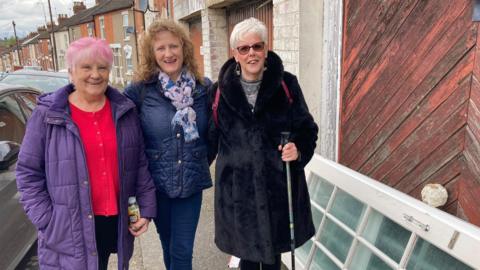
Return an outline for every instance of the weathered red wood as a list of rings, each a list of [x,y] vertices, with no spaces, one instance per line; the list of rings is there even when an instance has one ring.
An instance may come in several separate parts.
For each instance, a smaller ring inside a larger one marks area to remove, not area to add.
[[[439,208],[439,209],[447,212],[455,216],[458,212],[458,181],[462,179],[463,177],[461,174],[456,177],[447,183],[443,186],[447,189],[448,197],[447,201],[444,206],[440,207]],[[456,206],[450,210],[448,209],[452,204]]]
[[[398,76],[392,83],[392,87],[383,89],[387,92],[390,91],[393,96],[390,102],[382,101],[383,96],[379,96],[374,99],[370,100],[370,107],[363,117],[358,119],[356,123],[353,119],[346,123],[342,133],[346,133],[342,143],[344,153],[348,152],[348,155],[342,155],[341,162],[353,168],[358,168],[373,152],[383,141],[379,140],[378,135],[382,134],[386,138],[403,120],[401,116],[410,114],[411,108],[416,106],[415,102],[418,102],[417,96],[423,97],[431,88],[435,87],[439,80],[453,67],[457,64],[458,60],[469,50],[475,45],[475,37],[470,30],[461,34],[464,29],[464,16],[451,26],[448,32],[443,34],[441,40],[436,40],[431,44],[424,44],[424,52],[419,51],[419,57],[412,57],[408,64],[399,69]],[[374,108],[382,107],[381,103],[385,103],[381,111],[375,115]],[[376,118],[369,123],[368,114]],[[362,134],[356,138],[350,132]],[[370,151],[365,151],[365,146],[370,146]],[[351,140],[357,140],[351,145]],[[433,46],[430,50],[429,45]]]
[[[478,78],[474,73],[473,80],[470,95],[469,107],[468,111],[467,130],[465,137],[466,142],[465,153],[468,163],[472,175],[476,177],[479,184],[480,184],[480,81],[479,83]],[[480,52],[478,52],[478,44],[477,46],[477,57],[479,57]]]
[[[426,184],[433,183],[437,183],[447,187],[448,195],[448,199],[444,207],[444,208],[455,201],[457,197],[456,181],[461,177],[461,173],[464,165],[465,160],[461,160],[462,156],[460,156],[453,159],[434,174],[429,177],[427,181],[423,182],[414,189],[409,193],[411,196],[421,200],[421,191]],[[405,183],[404,181],[400,183]]]
[[[464,152],[467,162],[468,167],[472,176],[476,179],[476,181],[480,186],[480,143],[478,139],[469,127],[467,127],[465,137],[465,152]],[[480,207],[479,210],[480,212]]]
[[[363,14],[368,12],[370,16],[375,10],[375,4],[370,1],[366,0],[360,0],[358,1],[345,1],[344,12],[343,37],[342,55],[345,56],[349,55],[353,46],[357,41],[358,37],[365,29],[368,23],[364,18]]]
[[[346,51],[344,55],[344,71],[345,78],[349,81],[353,77],[358,66],[362,64],[363,59],[367,58],[370,51],[363,49],[370,47],[374,44],[386,47],[390,41],[386,40],[381,45],[379,41],[387,38],[383,35],[390,32],[395,33],[406,18],[415,4],[419,0],[413,0],[403,1],[396,0],[392,1],[386,1],[381,3],[377,3],[373,1],[368,1],[362,10],[356,11],[356,20],[346,26],[347,31],[351,30],[352,36],[350,40],[345,40]],[[392,34],[389,38],[393,38]]]
[[[425,114],[437,108],[430,103],[423,103],[429,106],[428,110],[424,111],[424,117],[419,119],[413,118],[409,121],[405,121],[405,119],[409,120],[411,118],[406,118],[418,105],[418,98],[415,94],[410,97],[410,101],[404,109],[398,111],[394,118],[389,120],[387,124],[387,132],[379,132],[376,136],[375,144],[370,143],[367,147],[368,148],[378,145],[378,142],[385,142],[377,148],[373,155],[369,156],[365,163],[359,168],[357,166],[357,164],[353,163],[354,168],[357,168],[362,172],[368,174],[385,160],[404,140],[408,138],[411,134],[425,118]],[[467,55],[462,61],[452,72],[447,75],[440,86],[435,89],[441,94],[443,93],[442,89],[449,90],[455,90],[458,82],[468,76],[469,70],[468,63],[471,63],[471,59],[472,55]],[[461,95],[461,101],[456,101],[462,103],[468,98],[468,92],[460,91],[455,95]],[[424,87],[420,87],[420,97],[425,96]],[[436,78],[435,72],[442,69],[437,68],[431,78]],[[361,151],[368,150],[371,154],[373,149],[365,149]],[[431,85],[426,85],[425,88],[430,89]],[[401,123],[400,127],[396,128],[394,127]],[[417,111],[421,110],[419,105]],[[461,90],[466,90],[463,88],[458,88]],[[438,115],[438,111],[434,114]],[[445,93],[448,97],[448,92]]]
[[[458,202],[456,199],[454,202],[443,208],[441,209],[448,213],[453,215],[457,215],[460,218],[465,220],[467,220],[460,215],[459,216],[458,207]]]
[[[370,162],[370,169],[377,166],[381,160],[375,160],[375,154],[385,148],[385,144],[390,144],[388,149],[393,151],[395,146],[391,143],[397,141],[397,145],[408,136],[435,108],[434,104],[439,104],[444,101],[453,90],[463,90],[468,92],[468,81],[463,81],[463,88],[456,89],[457,84],[460,84],[461,80],[469,77],[469,64],[471,65],[471,54],[469,59],[468,55],[462,62],[458,63],[455,69],[448,74],[436,88],[429,92],[426,98],[424,98],[432,85],[422,84],[416,89],[390,119],[384,119],[385,125],[374,134],[372,134],[373,139],[366,144],[365,148],[361,149],[356,158],[349,166],[357,169],[363,165],[368,161]],[[437,67],[431,75],[427,78],[426,82],[439,77],[443,68]],[[423,97],[423,102],[419,103]],[[392,105],[387,107],[396,106]]]
[[[367,165],[359,170],[375,179],[381,179],[389,172],[399,164],[406,158],[413,158],[413,153],[422,154],[420,151],[428,151],[429,148],[435,148],[448,138],[460,128],[465,125],[466,119],[466,97],[465,92],[457,91],[452,95],[420,125],[413,131],[408,130],[408,136],[404,136],[404,133],[398,132],[399,136],[389,141],[375,154],[371,162],[367,163]]]
[[[414,38],[409,42],[405,38],[404,27],[406,21],[418,24],[420,28],[425,28],[427,24],[423,18],[416,17],[421,9],[429,5],[423,1],[415,2],[405,1],[409,8],[400,9],[395,13],[393,13],[394,17],[383,17],[383,19],[392,20],[386,25],[387,29],[373,29],[371,35],[364,36],[371,39],[368,43],[359,48],[362,54],[355,58],[351,65],[346,66],[347,71],[344,75],[345,84],[342,93],[342,98],[347,105],[359,95],[361,96],[365,95],[360,86],[368,83],[363,82],[372,76],[366,71],[373,71],[376,67],[379,71],[384,67],[382,59],[396,58],[403,59],[401,55],[407,49],[399,46],[398,40],[402,40],[405,47],[415,47],[415,43],[419,43],[420,39]],[[347,107],[341,109],[346,109],[344,116],[350,118],[350,112]],[[414,36],[425,35],[426,32],[419,32],[413,33]],[[429,17],[436,16],[435,14],[430,14]],[[442,8],[446,8],[445,3]]]
[[[386,37],[394,34],[395,38],[388,44],[388,50],[376,50],[382,46],[376,44],[372,49],[372,53],[366,58],[360,70],[349,85],[347,85],[343,96],[344,102],[344,114],[345,119],[349,119],[353,111],[360,108],[359,103],[364,97],[374,95],[371,91],[369,91],[375,81],[382,81],[387,82],[396,75],[398,69],[417,46],[426,36],[427,34],[435,28],[436,22],[444,20],[446,17],[450,17],[450,13],[455,14],[458,7],[456,2],[444,1],[440,2],[430,1],[420,1],[409,15],[407,19],[396,33],[386,33]],[[354,95],[348,95],[350,88],[354,91]],[[389,39],[381,39],[380,44],[384,41]],[[346,79],[348,81],[348,73]]]
[[[402,145],[409,148],[408,152],[405,156],[401,157],[401,161],[393,167],[388,167],[380,165],[370,174],[380,180],[391,179],[395,181],[399,181],[425,158],[437,151],[436,147],[442,142],[434,134],[442,133],[443,137],[448,138],[453,135],[459,128],[464,126],[466,121],[466,115],[461,116],[458,120],[463,119],[462,122],[453,124],[455,129],[446,127],[446,122],[442,122],[442,119],[446,119],[451,115],[441,115],[432,113],[439,105],[444,103],[450,93],[450,89],[444,88],[445,94],[440,91],[435,91],[432,95],[419,105],[417,110],[412,113],[402,124],[395,134],[409,134],[410,137],[406,138]],[[468,98],[469,80],[465,80],[461,86],[454,91],[453,98],[458,94],[462,100],[457,101],[462,102]],[[415,130],[415,128],[421,129],[425,124],[429,124],[429,120],[434,120],[435,116],[439,118],[438,122],[440,126],[432,127],[432,133],[421,134],[419,130]],[[429,143],[420,145],[419,148],[409,147],[407,142],[412,140],[420,141],[424,141]],[[463,151],[464,145],[464,135],[458,137],[459,145],[458,144],[459,151]],[[418,139],[414,139],[416,134],[419,134]],[[396,138],[394,134],[391,141]]]
[[[469,178],[465,178],[457,182],[459,186],[458,189],[458,203],[460,207],[470,223],[480,226],[480,199],[479,201],[480,195],[480,185]]]
[[[448,202],[441,209],[464,218],[478,225],[480,221],[480,37],[478,33],[479,23],[471,22],[472,0],[444,1],[431,1],[413,0],[407,1],[345,0],[340,108],[339,161],[348,166],[418,198],[424,185],[428,183],[439,183],[445,186],[449,192]]]
[[[423,186],[429,183],[436,183],[445,184],[455,176],[461,172],[462,167],[461,160],[458,160],[463,150],[463,141],[464,127],[439,147],[433,153],[429,155],[403,178],[396,178],[392,175],[385,178],[384,181],[392,184],[390,185],[401,191],[409,194],[417,198]],[[407,159],[411,159],[410,155]]]
[[[442,58],[451,47],[455,46],[456,50],[448,52],[451,67],[455,64],[457,60],[454,55],[457,55],[458,59],[464,54],[466,50],[460,50],[468,44],[469,46],[465,49],[469,49],[474,45],[476,36],[474,36],[469,32],[462,37],[463,31],[467,30],[466,24],[472,24],[463,14],[459,17],[457,13],[458,19],[453,23],[441,24],[427,34],[418,47],[411,51],[407,61],[403,64],[397,63],[392,63],[389,68],[397,73],[393,77],[391,81],[385,81],[382,74],[376,81],[374,85],[369,88],[370,94],[364,98],[360,104],[354,109],[355,113],[350,120],[342,123],[342,132],[345,136],[341,145],[343,157],[350,158],[352,155],[343,155],[350,150],[350,146],[358,140],[361,140],[359,145],[354,149],[352,154],[355,155],[362,146],[370,139],[373,132],[367,138],[363,138],[363,132],[381,128],[393,111],[397,110],[404,100],[419,83],[423,81],[432,68],[440,69],[435,65]],[[438,74],[433,78],[439,80],[442,76],[442,74]],[[350,160],[341,160],[346,164],[350,164]],[[354,104],[342,105],[347,106],[354,107]],[[376,119],[380,113],[382,118]],[[466,39],[458,41],[459,37]],[[383,114],[385,105],[387,110]],[[444,19],[448,19],[447,15]]]

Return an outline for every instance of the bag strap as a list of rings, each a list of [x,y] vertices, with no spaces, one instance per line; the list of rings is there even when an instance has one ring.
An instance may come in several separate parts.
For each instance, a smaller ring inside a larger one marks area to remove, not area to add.
[[[213,119],[214,117],[215,126],[218,127],[218,107],[220,96],[220,87],[218,86],[215,93],[214,103],[212,105]]]
[[[215,95],[214,101],[212,105],[212,110],[215,126],[218,127],[218,108],[220,96],[220,92],[221,92],[219,85],[216,90]],[[288,100],[289,105],[291,105],[293,103],[293,99],[286,83],[285,83],[283,79],[281,82],[282,88],[283,89]]]
[[[284,91],[287,97],[288,101],[290,105],[293,103],[293,99],[287,85],[286,84],[284,80],[282,80],[281,83]]]

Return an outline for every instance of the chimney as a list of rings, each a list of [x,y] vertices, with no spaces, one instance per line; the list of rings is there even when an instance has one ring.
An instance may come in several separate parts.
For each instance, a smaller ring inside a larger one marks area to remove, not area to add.
[[[86,7],[84,3],[79,1],[75,1],[73,7],[73,11],[74,15],[81,11],[86,9]]]
[[[45,32],[46,30],[45,26],[41,26],[37,28],[37,30],[40,34],[40,32]]]
[[[47,22],[47,30],[50,31],[51,31],[52,27],[52,24],[49,22]],[[54,23],[53,26],[54,27],[58,26]]]
[[[67,14],[58,14],[58,20],[57,18],[58,24],[60,27],[68,18]]]

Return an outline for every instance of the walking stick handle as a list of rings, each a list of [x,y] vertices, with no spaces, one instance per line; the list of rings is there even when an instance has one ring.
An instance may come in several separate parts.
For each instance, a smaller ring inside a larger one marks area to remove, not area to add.
[[[281,132],[281,143],[282,147],[286,145],[289,142],[290,132],[284,131],[285,132]]]

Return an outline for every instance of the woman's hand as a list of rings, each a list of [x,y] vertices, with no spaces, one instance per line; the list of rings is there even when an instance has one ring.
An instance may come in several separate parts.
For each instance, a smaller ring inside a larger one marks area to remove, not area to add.
[[[134,236],[137,237],[147,231],[148,227],[150,221],[148,219],[144,218],[140,218],[137,222],[130,224],[129,229],[130,233]]]
[[[298,159],[298,151],[295,144],[291,142],[288,143],[284,145],[286,146],[279,145],[278,148],[279,151],[282,151],[282,160],[285,161],[294,161]]]

